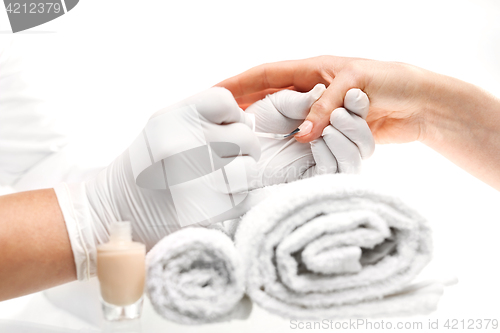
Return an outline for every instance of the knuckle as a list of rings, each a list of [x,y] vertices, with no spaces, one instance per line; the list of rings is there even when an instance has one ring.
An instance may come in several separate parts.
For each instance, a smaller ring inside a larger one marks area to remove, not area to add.
[[[317,56],[316,59],[323,62],[328,60],[329,58],[330,60],[330,56],[328,55],[319,55],[321,56]]]
[[[320,64],[321,64],[323,68],[327,67],[331,64],[334,57],[330,55],[323,55],[313,58],[316,61]]]
[[[323,115],[326,114],[330,114],[332,110],[330,110],[329,104],[325,101],[321,99],[317,101],[316,101],[311,108],[311,112]]]
[[[326,82],[329,84],[333,81],[334,77],[334,75],[331,70],[329,70],[326,66],[322,66],[319,71],[320,78],[325,82]]]
[[[357,87],[362,80],[363,72],[363,71],[360,64],[359,63],[355,61],[350,61],[352,62],[347,63],[342,72],[343,77],[351,83],[351,85]]]
[[[324,55],[313,58],[311,58],[313,64],[313,68],[316,68],[317,74],[318,74],[321,81],[327,83],[328,86],[333,80],[335,76],[332,64],[333,62],[333,56]]]

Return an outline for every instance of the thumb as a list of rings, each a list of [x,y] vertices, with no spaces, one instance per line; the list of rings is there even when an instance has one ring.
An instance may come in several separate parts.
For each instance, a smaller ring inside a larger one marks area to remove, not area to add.
[[[303,93],[292,90],[283,90],[268,96],[275,108],[284,116],[291,119],[301,120],[305,119],[311,107],[321,96],[325,92],[326,88],[324,84],[318,84],[308,92]]]
[[[348,90],[355,87],[352,80],[346,77],[339,75],[334,79],[326,90],[322,95],[312,106],[304,122],[299,127],[301,131],[294,136],[300,142],[309,142],[320,137],[324,128],[330,124],[330,114],[337,108],[343,106],[345,94]]]

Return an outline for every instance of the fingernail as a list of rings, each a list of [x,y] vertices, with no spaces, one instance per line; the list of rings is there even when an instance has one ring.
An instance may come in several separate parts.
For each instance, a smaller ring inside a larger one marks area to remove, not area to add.
[[[299,137],[304,136],[310,133],[313,127],[313,123],[311,121],[307,120],[306,119],[299,127],[300,131],[295,135],[295,137]]]

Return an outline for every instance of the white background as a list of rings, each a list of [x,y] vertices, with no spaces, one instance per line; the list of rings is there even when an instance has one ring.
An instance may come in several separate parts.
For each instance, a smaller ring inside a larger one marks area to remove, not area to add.
[[[28,60],[33,85],[43,90],[53,105],[59,126],[78,144],[83,155],[108,163],[130,144],[152,113],[229,77],[261,63],[329,54],[406,62],[473,83],[500,97],[500,1],[254,1],[245,3],[234,1],[99,1],[84,0],[65,16],[23,33],[12,35],[5,10],[0,9],[0,38],[12,38]],[[418,143],[413,144],[377,146],[375,155],[365,163],[364,174],[383,189],[401,196],[429,219],[434,229],[435,258],[423,274],[427,276],[457,276],[460,283],[446,289],[438,310],[428,318],[444,320],[451,318],[463,319],[500,318],[500,272],[498,267],[500,224],[500,193],[472,177],[430,149]],[[14,318],[77,329],[89,325],[44,303],[41,293],[36,295],[0,303],[0,318]],[[250,320],[199,327],[181,327],[184,331],[220,332],[224,331],[253,332],[260,330],[289,331],[289,322],[255,307]],[[178,331],[180,327],[147,313],[142,323],[144,332],[152,332],[156,329]]]

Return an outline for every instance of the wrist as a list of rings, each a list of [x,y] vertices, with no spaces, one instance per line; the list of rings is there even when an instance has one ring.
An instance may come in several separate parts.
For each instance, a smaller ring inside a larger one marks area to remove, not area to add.
[[[422,80],[422,91],[421,96],[422,100],[421,117],[421,133],[419,141],[431,147],[439,146],[443,142],[463,135],[464,131],[471,130],[470,125],[477,121],[472,110],[476,108],[481,91],[476,86],[454,78],[424,70],[424,77]]]
[[[425,132],[420,141],[436,151],[457,165],[473,175],[494,187],[500,190],[500,178],[497,171],[500,167],[500,110],[500,100],[482,89],[469,83],[441,75],[435,74],[434,83],[428,86],[433,88],[428,91],[428,100],[423,113],[425,121]]]

